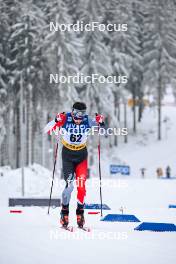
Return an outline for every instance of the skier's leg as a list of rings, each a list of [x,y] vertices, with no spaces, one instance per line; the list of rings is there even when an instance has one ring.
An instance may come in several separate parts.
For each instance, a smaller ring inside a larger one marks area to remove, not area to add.
[[[74,186],[73,187],[74,175],[74,166],[72,162],[63,160],[62,165],[63,163],[63,171],[64,179],[66,183],[66,185],[62,193],[62,204],[65,205],[69,205],[70,200],[71,198],[71,194],[73,190]]]
[[[86,194],[86,190],[85,185],[87,174],[87,159],[84,160],[76,166],[75,173],[76,171],[76,175],[77,193],[77,210],[76,208],[77,222],[79,227],[83,227],[84,223],[85,223],[84,216],[84,199]]]
[[[73,187],[74,173],[74,166],[72,162],[65,159],[65,157],[63,157],[62,162],[63,169],[63,173],[66,184],[66,185],[62,193],[62,201],[61,218],[60,223],[64,226],[68,226],[69,220],[69,203],[71,198],[71,194],[73,190],[74,186]]]
[[[79,204],[84,204],[84,199],[86,194],[85,181],[86,183],[87,173],[87,159],[84,160],[76,166],[75,170],[76,174],[77,193],[77,200]]]

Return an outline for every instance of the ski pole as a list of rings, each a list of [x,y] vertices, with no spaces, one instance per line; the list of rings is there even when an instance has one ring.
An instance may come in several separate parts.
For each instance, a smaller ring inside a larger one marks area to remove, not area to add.
[[[99,135],[100,124],[98,127],[98,151],[99,165],[99,173],[100,187],[100,197],[101,211],[101,218],[103,216],[102,207],[102,192],[101,179],[102,181],[101,174],[101,155],[100,140],[100,133]]]
[[[55,154],[54,166],[53,170],[52,181],[50,193],[49,203],[48,210],[48,214],[49,214],[51,202],[51,199],[53,187],[54,177],[56,164],[57,158],[58,146],[58,142],[57,142]]]
[[[101,174],[101,159],[100,144],[100,135],[97,136],[99,137],[98,144],[98,149],[99,163],[99,172],[100,186],[100,196],[101,210],[101,218],[103,216],[102,209],[102,192],[101,179],[102,181]]]

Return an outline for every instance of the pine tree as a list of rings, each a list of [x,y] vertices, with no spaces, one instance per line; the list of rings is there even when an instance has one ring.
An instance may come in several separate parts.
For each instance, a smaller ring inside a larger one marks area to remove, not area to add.
[[[12,31],[9,40],[11,47],[11,59],[10,63],[12,68],[12,82],[15,89],[13,92],[17,94],[17,103],[16,107],[17,111],[17,114],[19,114],[19,110],[20,101],[19,99],[20,85],[19,85],[21,76],[22,74],[24,89],[24,103],[24,110],[26,113],[26,130],[25,128],[26,136],[26,164],[32,163],[33,150],[32,146],[33,118],[33,109],[34,95],[36,95],[35,89],[35,85],[42,80],[42,65],[43,61],[41,48],[42,38],[41,34],[44,24],[40,11],[36,6],[32,5],[31,1],[27,3],[19,3],[19,7],[20,13],[16,22],[12,26]],[[22,146],[17,147],[17,155],[19,155],[20,150]],[[18,123],[16,127],[18,128],[21,125]],[[20,118],[19,119],[17,115],[17,122],[19,122]],[[17,135],[21,134],[19,132]]]
[[[161,140],[161,100],[165,90],[167,84],[172,82],[175,78],[175,71],[174,71],[176,63],[175,54],[176,31],[173,5],[172,2],[168,2],[155,0],[149,4],[147,11],[146,9],[145,27],[144,58],[145,69],[144,74],[144,83],[147,87],[151,87],[150,92],[155,94],[157,98],[158,106],[158,139]]]
[[[56,31],[49,31],[49,24],[48,26],[46,36],[46,40],[45,44],[47,47],[47,51],[48,57],[52,58],[51,63],[51,73],[58,74],[59,77],[63,76],[67,77],[76,75],[78,71],[79,67],[81,63],[80,49],[82,49],[81,43],[80,43],[79,39],[74,31],[69,31],[67,30],[63,31],[59,29]],[[49,10],[48,16],[50,21],[58,25],[62,24],[67,25],[72,23],[72,19],[68,12],[68,8],[64,0],[54,0],[47,4],[46,9]],[[63,83],[61,82],[55,85],[50,84],[51,90],[55,86],[59,93],[57,100],[58,107],[60,108],[56,110],[63,110],[63,101],[64,103],[64,109],[69,109],[72,104],[74,99],[80,98],[77,92],[73,83]]]
[[[0,43],[0,149],[2,154],[1,156],[0,165],[4,165],[8,164],[9,160],[8,151],[8,140],[9,130],[7,125],[8,121],[8,116],[9,106],[8,101],[9,81],[9,77],[8,72],[9,74],[8,61],[8,40],[9,32],[10,20],[8,14],[8,9],[7,2],[1,1],[0,2],[0,36],[1,34]]]
[[[80,72],[86,75],[92,76],[93,74],[97,74],[100,76],[108,77],[106,76],[112,75],[112,70],[110,56],[109,58],[110,52],[110,47],[106,45],[105,40],[107,37],[107,31],[100,31],[95,29],[95,31],[85,31],[82,33],[83,41],[83,46],[85,47],[84,52],[82,55],[83,59],[84,57],[83,64],[80,69]],[[85,84],[82,96],[85,98],[92,113],[99,112],[103,110],[108,112],[108,104],[113,100],[112,96],[111,87],[113,86],[106,83],[101,83],[95,80],[95,83]],[[80,11],[79,19],[85,24],[94,22],[103,23],[104,15],[104,9],[99,0],[93,1],[88,0],[86,1],[80,1],[79,9]]]
[[[139,87],[141,86],[140,81],[140,76],[142,72],[142,60],[140,52],[140,42],[139,35],[140,29],[138,24],[136,20],[135,13],[134,5],[130,2],[126,0],[127,1],[113,1],[113,5],[109,7],[109,11],[107,8],[108,16],[111,23],[118,25],[123,24],[127,24],[127,31],[122,31],[122,30],[118,32],[114,31],[115,32],[110,33],[110,42],[112,53],[111,57],[114,75],[118,75],[127,76],[128,80],[127,84],[121,84],[117,85],[114,89],[114,93],[118,101],[123,95],[123,90],[126,89],[130,91],[133,97],[133,99],[135,102]],[[136,132],[136,120],[135,105],[134,103],[133,112],[133,131]]]

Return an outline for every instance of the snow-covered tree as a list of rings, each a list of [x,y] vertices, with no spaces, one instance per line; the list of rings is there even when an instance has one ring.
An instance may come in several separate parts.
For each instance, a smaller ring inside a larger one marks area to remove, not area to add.
[[[40,9],[33,5],[31,0],[26,3],[19,3],[20,14],[16,22],[12,26],[12,31],[9,40],[10,44],[12,48],[11,55],[11,59],[10,63],[13,69],[12,72],[12,85],[15,90],[13,91],[17,96],[17,102],[16,109],[18,109],[20,104],[19,94],[20,90],[20,85],[19,85],[21,76],[22,76],[24,89],[23,90],[24,94],[24,98],[23,107],[26,114],[26,163],[29,164],[32,162],[33,150],[32,146],[33,128],[33,105],[35,102],[36,97],[34,96],[37,94],[35,90],[39,87],[38,83],[43,82],[43,76],[42,65],[43,61],[42,52],[42,34],[44,25],[44,21],[41,15]],[[17,122],[19,122],[20,118],[16,118]],[[16,127],[20,126],[18,123]],[[19,148],[17,152],[19,155]]]
[[[1,165],[5,165],[9,162],[8,155],[8,148],[7,144],[8,140],[8,117],[7,115],[9,107],[8,101],[9,79],[8,55],[8,39],[10,28],[10,21],[8,13],[8,3],[3,1],[0,1],[0,36],[1,34],[0,42],[0,149],[2,154],[1,157],[0,163]]]
[[[111,6],[107,1],[106,6],[106,23],[112,23],[118,25],[127,24],[127,31],[120,30],[117,32],[110,32],[109,40],[111,48],[111,58],[113,69],[114,75],[118,75],[127,76],[128,80],[127,84],[119,84],[114,87],[114,95],[116,99],[115,101],[116,105],[115,108],[117,108],[119,104],[118,102],[123,96],[123,90],[128,89],[132,94],[134,101],[139,89],[141,85],[140,82],[140,78],[139,78],[142,73],[142,58],[140,52],[140,41],[139,37],[140,29],[139,25],[137,22],[135,14],[135,7],[132,2],[125,0],[127,1],[113,1]],[[134,123],[133,130],[136,131],[135,106],[133,110],[134,116]]]
[[[95,29],[94,31],[83,31],[82,34],[84,48],[84,52],[82,55],[83,63],[80,68],[80,72],[84,75],[92,76],[92,74],[96,74],[101,75],[105,77],[112,75],[112,70],[110,56],[110,47],[106,45],[105,38],[107,38],[107,31],[100,31]],[[103,108],[105,112],[109,112],[111,109],[108,108],[108,103],[112,102],[113,100],[111,89],[112,85],[106,83],[100,83],[98,80],[93,83],[85,84],[82,96],[87,103],[92,114],[96,112],[96,111],[101,112]],[[97,22],[100,24],[104,22],[104,9],[99,0],[93,1],[88,0],[84,1],[79,1],[78,10],[79,8],[79,20],[83,21],[84,25],[90,23]]]
[[[176,61],[175,57],[176,29],[176,22],[174,16],[173,1],[167,2],[163,0],[155,0],[149,4],[147,9],[145,11],[145,24],[144,33],[145,37],[144,48],[144,62],[145,66],[144,77],[144,85],[150,87],[150,91],[156,95],[158,103],[158,139],[161,139],[161,99],[165,89],[166,85],[175,79],[175,71]]]
[[[64,76],[67,78],[70,76],[73,76],[77,74],[81,61],[80,50],[83,48],[79,39],[74,31],[70,31],[66,29],[65,31],[58,29],[58,31],[52,30],[51,32],[49,29],[50,25],[48,24],[46,36],[46,42],[45,42],[48,58],[49,56],[49,61],[51,68],[51,73],[58,74],[59,77]],[[48,15],[50,22],[57,26],[62,24],[67,25],[72,23],[72,18],[68,13],[68,9],[65,1],[61,0],[53,0],[45,6],[49,11]],[[75,86],[72,82],[68,83],[59,82],[58,84],[54,85],[60,93],[57,99],[57,110],[65,109],[69,109],[73,102],[73,100],[80,98],[76,91]],[[49,84],[52,89],[53,85]]]

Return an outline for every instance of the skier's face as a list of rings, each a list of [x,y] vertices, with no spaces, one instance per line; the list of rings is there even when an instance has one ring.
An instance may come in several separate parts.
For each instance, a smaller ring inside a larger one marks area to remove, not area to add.
[[[80,125],[82,121],[81,119],[75,119],[73,116],[73,119],[76,125]]]
[[[82,121],[82,119],[75,118],[72,112],[72,117],[76,125],[80,125]]]

